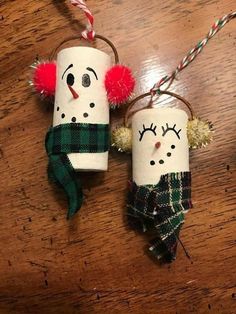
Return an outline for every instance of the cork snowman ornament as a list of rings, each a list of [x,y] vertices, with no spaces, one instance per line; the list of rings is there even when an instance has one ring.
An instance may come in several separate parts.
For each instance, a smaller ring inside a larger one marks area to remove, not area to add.
[[[57,59],[57,74],[53,122],[53,127],[59,127],[60,125],[71,124],[70,127],[80,125],[79,135],[81,139],[85,139],[98,141],[93,134],[96,135],[101,132],[101,138],[103,138],[103,142],[100,142],[101,148],[97,147],[91,148],[91,152],[76,152],[68,154],[69,160],[76,171],[106,171],[108,167],[109,123],[109,107],[106,90],[104,85],[104,81],[106,73],[111,66],[111,57],[105,53],[97,49],[88,47],[72,47],[61,50],[58,54]],[[91,144],[96,145],[96,143],[87,143],[85,142],[81,144],[81,149],[87,145]],[[85,125],[89,128],[85,132]],[[85,135],[88,130],[88,136]],[[90,139],[88,138],[94,136]]]
[[[112,146],[116,147],[120,152],[132,153],[132,179],[129,183],[129,188],[127,206],[127,217],[131,226],[143,232],[150,237],[149,246],[149,252],[157,259],[164,262],[172,262],[176,257],[176,251],[178,241],[182,246],[188,258],[189,256],[180,238],[180,229],[184,222],[184,214],[192,207],[191,194],[191,173],[189,167],[189,150],[207,146],[211,142],[213,137],[212,124],[195,116],[193,109],[189,102],[179,95],[168,90],[180,72],[188,66],[197,57],[212,37],[230,21],[236,17],[236,12],[231,12],[216,21],[204,39],[198,42],[183,58],[174,71],[162,78],[146,93],[139,96],[129,103],[124,119],[124,125],[112,130]],[[180,101],[188,110],[183,110],[178,107],[172,108],[158,108],[158,99],[163,95],[167,95]],[[137,102],[148,97],[149,101],[145,108],[133,109]]]
[[[144,94],[138,97],[131,102],[127,110],[125,117],[125,126],[114,130],[113,135],[113,145],[120,150],[132,150],[132,179],[129,183],[129,187],[127,207],[127,214],[128,220],[131,226],[151,236],[149,243],[149,252],[153,254],[158,260],[165,262],[172,262],[176,257],[177,242],[179,242],[183,245],[179,237],[181,227],[184,222],[184,214],[192,207],[191,194],[191,173],[189,167],[189,134],[192,132],[198,137],[192,124],[198,123],[203,123],[207,130],[209,141],[211,138],[211,126],[207,123],[195,118],[192,107],[189,102],[179,95],[166,91],[159,91],[159,95],[166,94],[179,100],[186,106],[190,113],[190,118],[186,111],[177,107],[173,108],[159,108],[155,104],[152,97],[147,106],[141,110],[131,111],[135,104],[141,99],[151,95],[151,93]],[[202,139],[201,140],[201,146],[208,144]],[[183,247],[188,257],[187,250]],[[117,139],[118,133],[119,141]]]
[[[116,107],[126,102],[134,88],[134,79],[129,68],[119,64],[119,57],[117,51],[112,42],[103,36],[95,34],[93,27],[93,17],[83,1],[70,1],[84,11],[89,22],[89,28],[83,32],[81,37],[75,36],[63,40],[53,52],[49,62],[37,62],[33,65],[34,73],[32,84],[40,95],[54,99],[54,110],[52,127],[48,130],[45,141],[46,150],[49,158],[48,173],[49,178],[63,188],[68,200],[68,210],[67,217],[70,218],[82,207],[83,197],[82,187],[78,172],[89,171],[106,171],[108,167],[108,154],[110,143],[109,113],[110,107]],[[112,57],[106,53],[93,47],[77,46],[61,49],[62,45],[71,40],[75,39],[91,41],[101,40],[108,44],[114,53],[115,65],[112,65]],[[53,59],[57,55],[56,60]]]

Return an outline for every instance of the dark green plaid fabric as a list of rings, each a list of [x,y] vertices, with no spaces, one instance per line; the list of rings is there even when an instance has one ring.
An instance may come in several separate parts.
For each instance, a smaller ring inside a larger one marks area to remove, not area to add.
[[[109,125],[105,124],[69,123],[71,124],[64,124],[53,127],[50,128],[46,136],[45,143],[47,153],[49,157],[48,172],[48,177],[64,189],[68,199],[68,212],[67,217],[70,218],[80,209],[83,199],[83,194],[80,180],[69,159],[67,154],[72,153],[100,153],[108,151],[109,147]]]
[[[108,151],[109,147],[109,124],[98,124],[76,123],[71,123],[69,124],[65,124],[59,125],[55,127],[50,128],[47,134],[46,139],[46,147],[48,155],[58,154],[65,153],[96,153]]]
[[[149,232],[156,236],[151,242],[151,245],[149,249],[157,258],[165,262],[169,262],[176,258],[177,241],[179,234],[180,228],[184,221],[184,213],[188,211],[192,207],[191,196],[191,172],[181,172],[179,173],[170,173],[161,176],[159,183],[156,185],[143,185],[139,186],[134,182],[130,182],[130,186],[127,206],[129,223],[134,227],[139,229],[143,232]]]

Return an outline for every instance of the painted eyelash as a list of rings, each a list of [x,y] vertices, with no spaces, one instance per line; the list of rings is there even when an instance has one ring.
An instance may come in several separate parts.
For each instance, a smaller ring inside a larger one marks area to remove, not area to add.
[[[151,123],[150,127],[147,127],[147,129],[143,123],[143,130],[141,131],[139,131],[140,136],[139,141],[141,141],[143,137],[145,132],[148,131],[149,131],[153,132],[156,137],[156,130],[157,126],[153,126],[153,123]]]
[[[166,123],[166,128],[166,130],[163,125],[162,127],[163,132],[162,136],[166,136],[164,135],[169,131],[174,131],[174,132],[178,138],[179,139],[180,139],[179,132],[180,134],[181,130],[180,128],[178,131],[175,129],[176,125],[175,123],[173,127],[169,127],[168,123]]]

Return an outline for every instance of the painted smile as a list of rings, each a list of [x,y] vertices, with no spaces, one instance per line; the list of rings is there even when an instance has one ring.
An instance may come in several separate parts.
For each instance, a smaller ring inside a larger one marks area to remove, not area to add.
[[[151,160],[150,163],[151,166],[154,166],[156,164],[155,160]],[[161,159],[158,161],[160,165],[164,164],[165,161],[162,159]],[[173,156],[172,155],[172,153],[171,152],[167,152],[166,156],[169,157]],[[171,145],[171,150],[174,150],[175,149],[175,145]],[[155,145],[156,147],[157,142]],[[158,149],[160,147],[159,145]]]
[[[72,116],[70,119],[70,120],[72,123],[76,123],[79,119],[79,115],[75,116]],[[83,112],[82,115],[84,118],[88,118],[90,114],[87,112]],[[60,114],[61,118],[61,119],[65,119],[66,118],[66,114],[67,113],[63,112]],[[94,107],[95,109],[95,103],[93,102],[92,101],[89,105],[89,107],[93,109]],[[60,107],[56,104],[55,103],[56,109],[57,113],[58,112],[60,111]]]

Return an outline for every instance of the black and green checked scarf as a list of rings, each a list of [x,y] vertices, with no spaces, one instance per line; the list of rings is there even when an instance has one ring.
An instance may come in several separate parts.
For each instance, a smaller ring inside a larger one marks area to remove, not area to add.
[[[81,207],[83,200],[83,194],[80,180],[67,155],[70,153],[100,153],[108,151],[109,147],[109,125],[107,124],[70,123],[66,124],[63,124],[50,128],[46,136],[45,143],[47,153],[49,158],[48,171],[48,177],[64,189],[68,199],[68,209],[67,218],[71,218]]]
[[[151,233],[154,237],[151,242],[149,249],[154,255],[155,257],[164,262],[170,262],[175,259],[176,255],[177,243],[181,226],[184,221],[184,213],[188,211],[192,207],[191,196],[191,172],[182,172],[178,173],[169,173],[161,176],[159,183],[155,185],[142,185],[138,186],[134,181],[130,182],[130,187],[128,196],[127,211],[129,224],[142,231]]]

